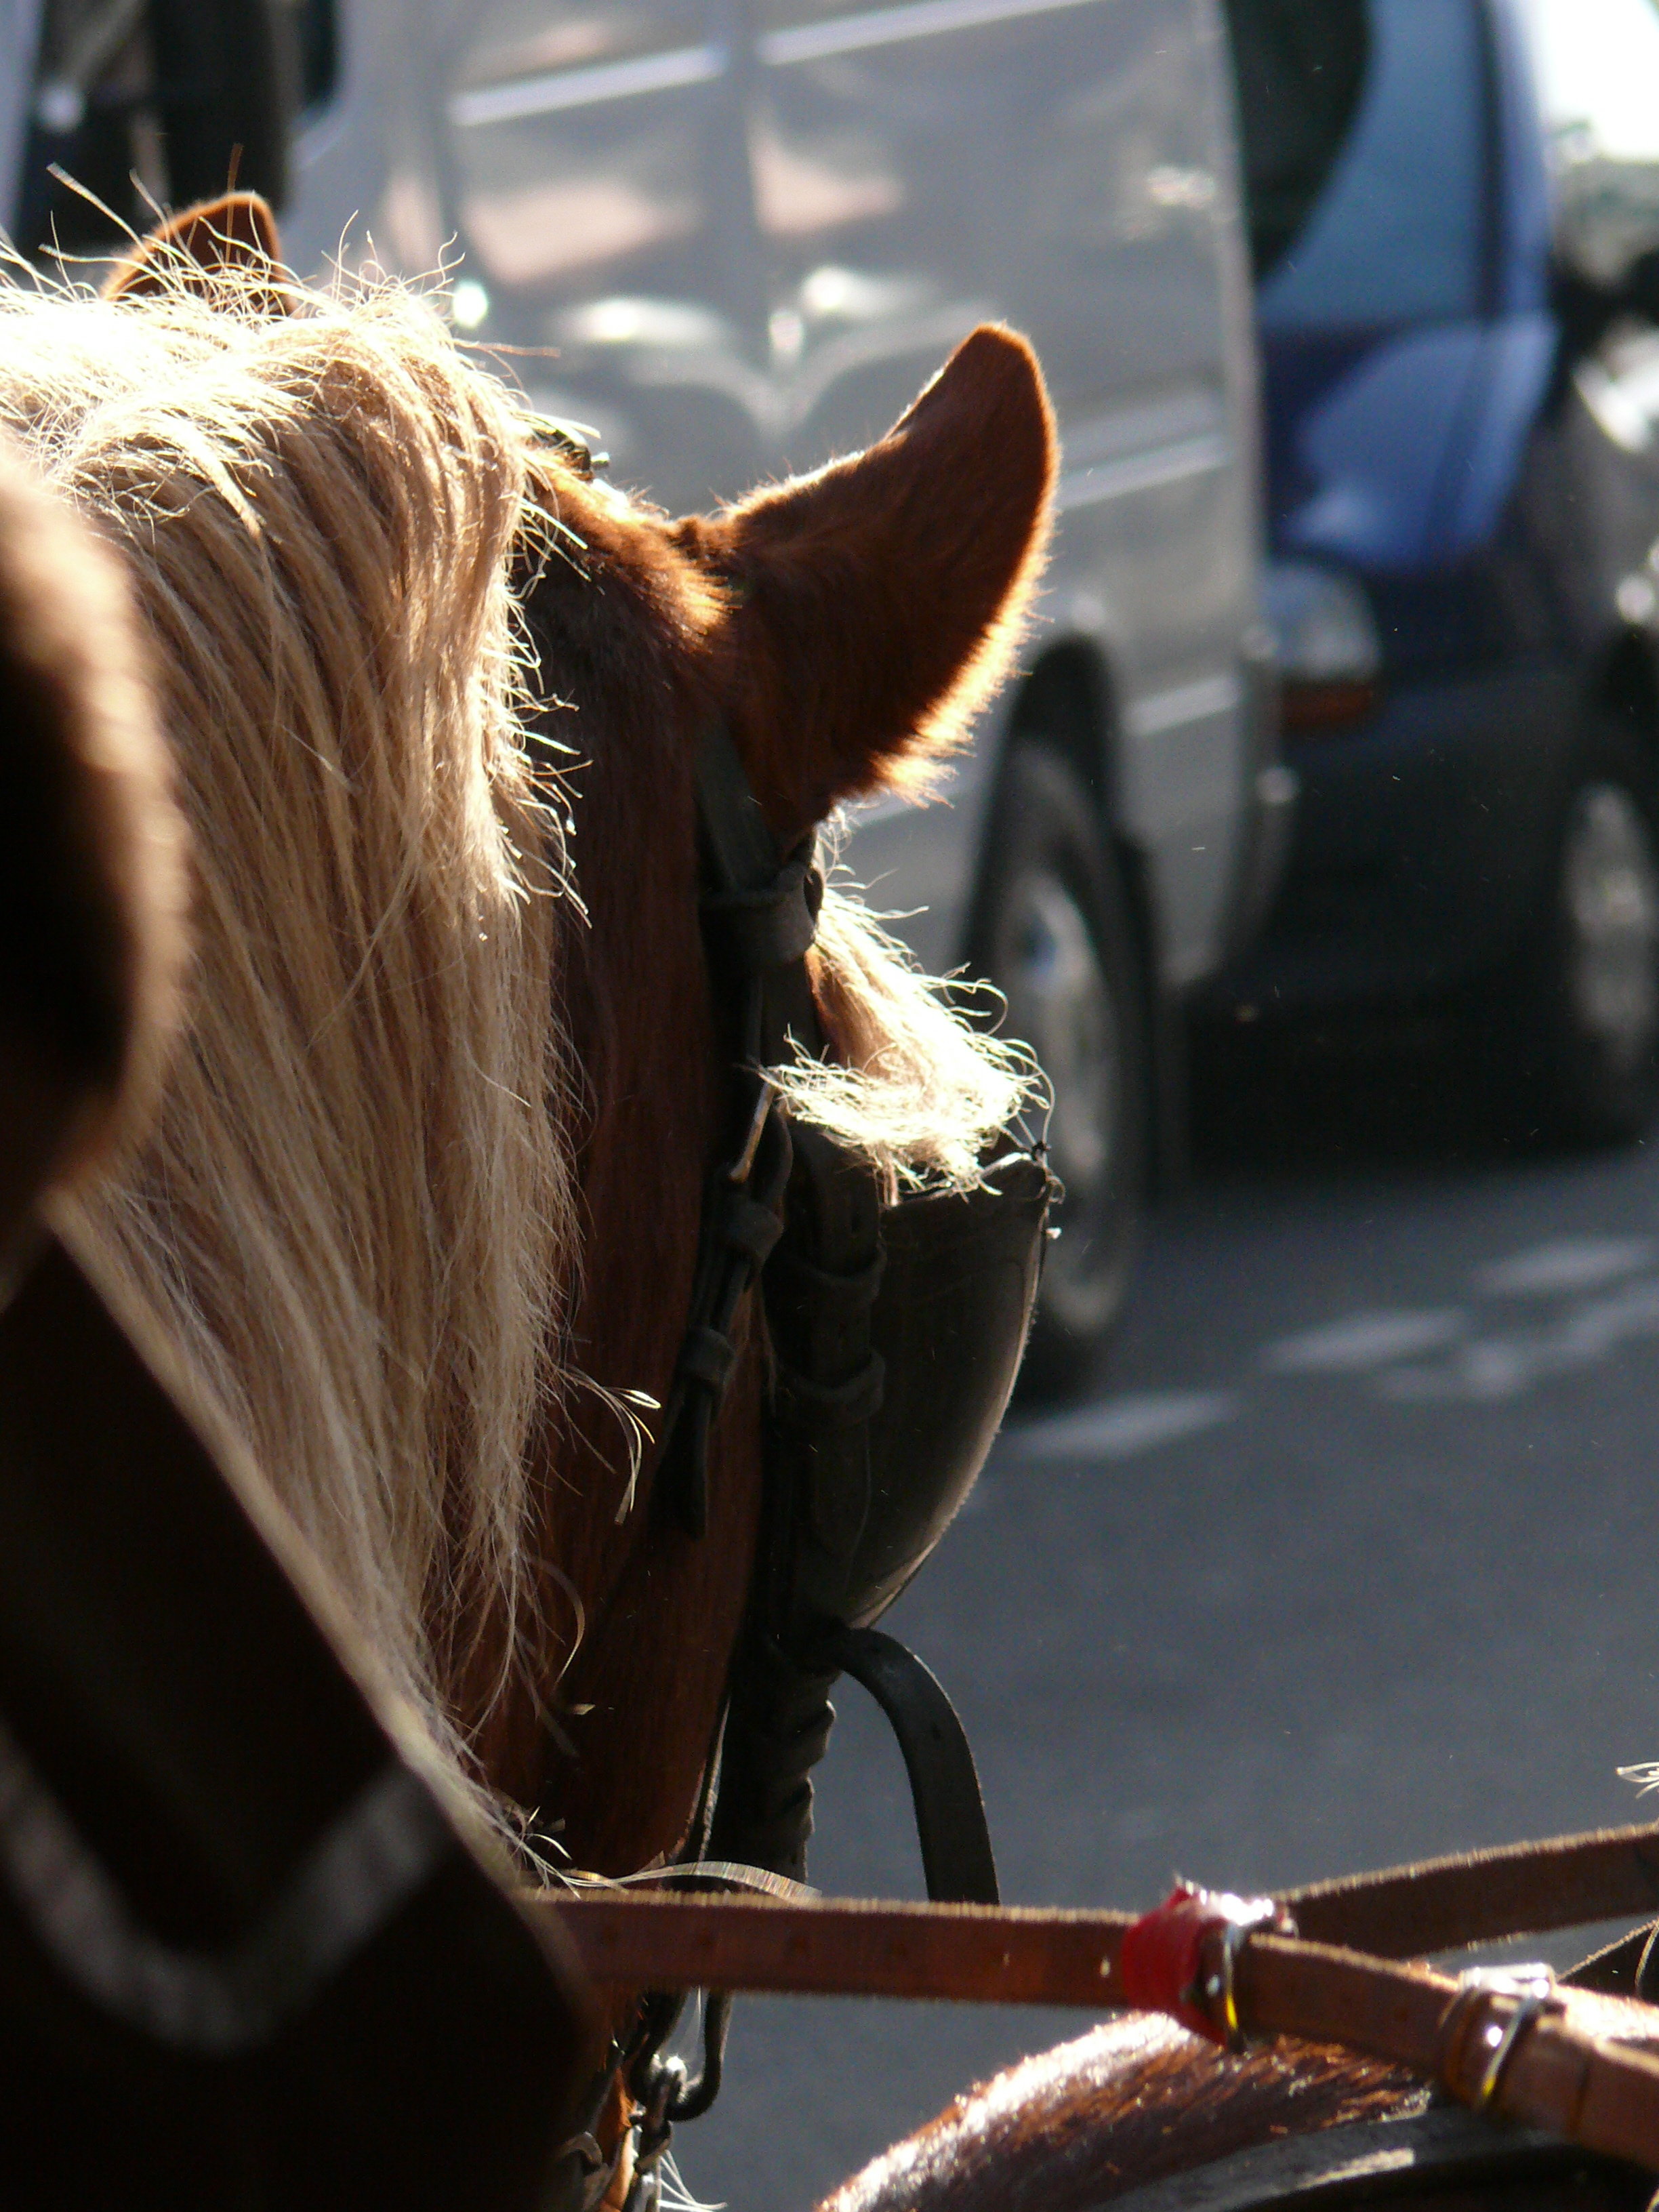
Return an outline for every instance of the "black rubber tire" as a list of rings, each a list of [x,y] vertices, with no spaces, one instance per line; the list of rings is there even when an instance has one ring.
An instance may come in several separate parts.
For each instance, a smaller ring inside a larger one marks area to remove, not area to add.
[[[1652,760],[1626,728],[1606,717],[1588,732],[1557,817],[1548,866],[1534,914],[1499,977],[1476,1036],[1500,1119],[1522,1138],[1587,1146],[1630,1143],[1645,1133],[1659,1108],[1659,789]],[[1609,915],[1621,949],[1611,961],[1606,950]]]
[[[1055,1091],[1048,1129],[1051,1164],[1067,1188],[1058,1209],[1022,1382],[1027,1395],[1064,1395],[1088,1380],[1121,1316],[1137,1249],[1150,1144],[1146,1010],[1139,954],[1121,876],[1093,801],[1065,756],[1038,738],[1022,739],[1005,766],[979,902],[975,965],[1000,988],[1008,1002],[1004,1031],[1033,1045]]]

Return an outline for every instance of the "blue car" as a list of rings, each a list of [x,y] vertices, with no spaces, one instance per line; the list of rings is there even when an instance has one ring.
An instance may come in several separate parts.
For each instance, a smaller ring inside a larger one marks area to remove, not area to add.
[[[1261,939],[1224,989],[1231,1018],[1321,1017],[1425,1005],[1449,1012],[1536,1127],[1597,1141],[1638,1133],[1659,1104],[1659,9],[1651,0],[1234,0],[1231,9],[1250,198],[1263,372],[1271,560],[1267,592],[1282,655],[1285,754],[1302,782],[1291,859]]]

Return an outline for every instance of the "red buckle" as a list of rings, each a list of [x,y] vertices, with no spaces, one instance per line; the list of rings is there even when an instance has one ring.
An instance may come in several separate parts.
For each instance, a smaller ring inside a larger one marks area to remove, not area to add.
[[[1242,2049],[1244,2039],[1236,2000],[1235,1973],[1237,1954],[1249,1934],[1265,1927],[1289,1935],[1294,1926],[1286,1910],[1271,1899],[1243,1899],[1231,1893],[1212,1893],[1180,1884],[1160,1906],[1134,1922],[1125,1932],[1118,1955],[1117,1978],[1124,2002],[1133,2008],[1164,2012],[1194,2033],[1232,2050]]]

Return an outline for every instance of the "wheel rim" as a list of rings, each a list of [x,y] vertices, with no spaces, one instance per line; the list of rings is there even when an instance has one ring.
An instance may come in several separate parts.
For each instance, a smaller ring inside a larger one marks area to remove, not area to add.
[[[994,950],[994,971],[1007,1000],[1006,1031],[1030,1044],[1052,1085],[1053,1106],[1047,1129],[1050,1159],[1067,1193],[1063,1212],[1067,1229],[1051,1255],[1044,1297],[1069,1291],[1087,1299],[1093,1287],[1090,1229],[1097,1203],[1112,1185],[1121,1144],[1123,1067],[1121,1032],[1112,988],[1085,914],[1066,884],[1050,869],[1027,869],[1010,884],[1000,908]]]
[[[1648,822],[1632,795],[1620,785],[1601,782],[1577,793],[1567,825],[1562,872],[1564,909],[1569,933],[1567,976],[1570,1006],[1577,1024],[1621,1068],[1633,1068],[1653,1050],[1659,1030],[1659,871]]]

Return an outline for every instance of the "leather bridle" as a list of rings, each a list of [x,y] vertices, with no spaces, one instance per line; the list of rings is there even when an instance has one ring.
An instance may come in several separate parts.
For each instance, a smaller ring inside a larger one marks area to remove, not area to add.
[[[925,1668],[868,1625],[920,1565],[949,1515],[978,1473],[1011,1384],[1027,1327],[1051,1183],[1042,1162],[1020,1154],[999,1164],[984,1192],[954,1197],[943,1212],[936,1195],[890,1194],[876,1165],[857,1149],[784,1114],[766,1071],[827,1050],[808,967],[824,891],[812,834],[781,853],[728,730],[717,722],[704,732],[696,762],[703,929],[713,996],[726,1024],[734,1103],[732,1147],[708,1184],[690,1310],[665,1416],[653,1501],[697,1538],[708,1526],[708,1439],[738,1355],[731,1330],[743,1300],[759,1285],[769,1352],[762,1534],[750,1615],[735,1664],[706,1842],[720,1856],[800,1881],[811,1826],[810,1772],[828,1741],[828,1688],[842,1670],[864,1682],[893,1721],[910,1768],[930,1896],[994,1903],[996,1877],[973,1763],[954,1711]],[[997,1292],[967,1316],[940,1307],[963,1340],[945,1348],[893,1328],[883,1290],[914,1259],[905,1238],[939,1250],[949,1235],[951,1272],[971,1279],[975,1253],[998,1261]],[[986,1417],[940,1458],[936,1423],[892,1447],[892,1424],[915,1420],[919,1368],[937,1365],[929,1386],[960,1401],[979,1395]],[[1003,1261],[1023,1247],[1028,1263],[1007,1296]]]
[[[814,835],[780,851],[727,728],[717,722],[703,733],[696,764],[704,944],[732,1097],[730,1142],[707,1183],[690,1306],[665,1413],[652,1505],[702,1539],[720,1503],[710,1495],[710,1438],[738,1355],[738,1319],[758,1291],[769,1349],[762,1524],[752,1591],[678,1884],[706,1887],[716,1865],[727,1879],[801,1882],[811,1827],[811,1773],[829,1744],[833,1683],[845,1671],[868,1688],[893,1724],[907,1765],[930,1898],[991,1905],[999,1893],[972,1751],[947,1695],[920,1660],[870,1624],[926,1557],[982,1463],[1014,1376],[1033,1298],[1052,1182],[1040,1156],[1005,1143],[980,1192],[893,1194],[863,1153],[785,1114],[766,1071],[827,1050],[807,965],[824,892]],[[706,2111],[719,2087],[730,1996],[715,1994],[705,2004],[703,2067],[695,2081],[661,2052],[681,2008],[678,1996],[647,1997],[623,2063],[641,2118],[638,2153],[642,2170],[661,2154],[672,2124]],[[933,1304],[914,1294],[926,1278]]]

